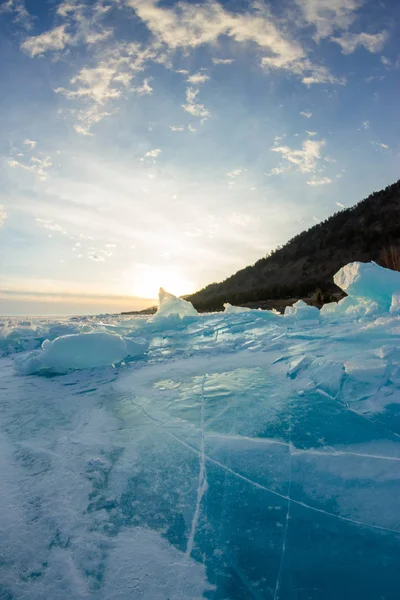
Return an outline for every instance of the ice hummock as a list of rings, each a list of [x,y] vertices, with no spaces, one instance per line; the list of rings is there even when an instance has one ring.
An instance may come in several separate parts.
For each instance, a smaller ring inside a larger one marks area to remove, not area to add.
[[[274,600],[396,599],[398,595],[398,558],[400,554],[400,339],[399,289],[393,282],[399,274],[377,270],[385,300],[373,289],[368,266],[358,265],[342,276],[350,296],[322,311],[297,302],[286,316],[259,310],[230,310],[216,314],[196,314],[189,303],[164,292],[157,317],[82,317],[71,320],[2,318],[0,341],[3,356],[0,360],[0,597],[35,600],[179,599]],[[13,369],[13,363],[32,365],[21,374]]]
[[[103,332],[89,332],[91,333],[69,334],[58,337],[51,341],[47,339],[42,344],[41,349],[33,352],[25,357],[21,357],[15,363],[17,368],[21,373],[30,374],[46,370],[56,373],[62,373],[77,369],[99,368],[113,365],[122,361],[128,354],[127,344],[121,336]]]
[[[393,294],[400,292],[400,273],[380,266],[373,262],[368,263],[354,262],[343,267],[335,274],[334,279],[335,284],[348,294],[350,297],[376,303],[377,306],[384,311],[387,311],[391,306]]]
[[[167,292],[162,288],[160,288],[159,293],[158,309],[152,320],[157,320],[161,318],[173,317],[177,317],[181,319],[188,317],[197,317],[198,313],[191,303],[185,300]]]

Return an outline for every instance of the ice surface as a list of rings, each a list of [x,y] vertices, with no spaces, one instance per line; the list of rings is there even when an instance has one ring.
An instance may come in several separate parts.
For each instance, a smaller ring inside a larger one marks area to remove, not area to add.
[[[0,374],[0,598],[11,600],[168,600],[295,600],[397,600],[400,547],[400,317],[387,303],[374,311],[365,308],[378,300],[351,298],[319,317],[300,302],[287,317],[256,310],[197,315],[180,299],[164,295],[158,318],[102,316],[67,319],[2,319]],[[18,362],[25,376],[12,367]]]

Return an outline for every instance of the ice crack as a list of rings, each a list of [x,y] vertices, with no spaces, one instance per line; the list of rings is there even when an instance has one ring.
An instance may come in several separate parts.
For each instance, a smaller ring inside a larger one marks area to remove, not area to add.
[[[204,418],[204,392],[206,376],[205,373],[202,381],[200,411],[200,431],[199,472],[197,494],[196,503],[186,550],[186,557],[189,558],[193,548],[194,541],[199,519],[201,502],[204,495],[207,490],[208,486],[206,468],[205,441]]]

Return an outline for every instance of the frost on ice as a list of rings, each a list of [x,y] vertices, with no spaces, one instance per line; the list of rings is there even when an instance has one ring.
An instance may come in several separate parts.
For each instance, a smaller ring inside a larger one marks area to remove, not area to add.
[[[129,600],[138,598],[161,600],[254,600],[338,600],[398,600],[398,558],[400,554],[400,357],[399,274],[375,266],[358,263],[346,267],[336,276],[350,295],[336,305],[327,305],[320,312],[299,302],[282,315],[266,311],[229,308],[224,313],[198,315],[189,303],[163,292],[156,317],[93,316],[61,321],[2,319],[0,335],[0,390],[2,394],[0,417],[0,598],[39,600]],[[371,273],[377,273],[375,287]]]

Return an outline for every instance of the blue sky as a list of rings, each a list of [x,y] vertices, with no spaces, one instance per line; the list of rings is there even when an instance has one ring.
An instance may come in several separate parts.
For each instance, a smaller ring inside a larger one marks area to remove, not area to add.
[[[352,0],[293,0],[289,2],[210,2],[138,0],[69,0],[65,1],[5,0],[0,5],[0,78],[2,85],[0,133],[1,178],[0,187],[0,314],[47,314],[109,312],[148,306],[161,285],[175,294],[188,293],[231,275],[302,230],[398,179],[399,151],[398,83],[400,71],[399,3]]]

